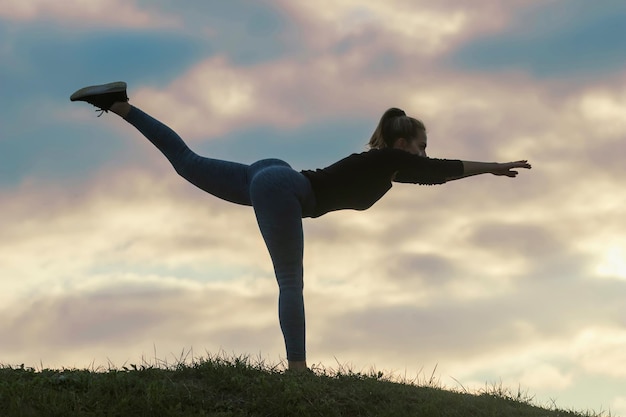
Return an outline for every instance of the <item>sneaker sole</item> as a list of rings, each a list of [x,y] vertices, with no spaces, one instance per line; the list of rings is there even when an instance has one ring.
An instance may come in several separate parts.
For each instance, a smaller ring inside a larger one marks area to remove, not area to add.
[[[77,101],[83,98],[102,94],[111,93],[122,92],[126,90],[127,86],[126,82],[114,82],[110,83],[99,85],[85,87],[77,91],[70,96],[70,101]]]

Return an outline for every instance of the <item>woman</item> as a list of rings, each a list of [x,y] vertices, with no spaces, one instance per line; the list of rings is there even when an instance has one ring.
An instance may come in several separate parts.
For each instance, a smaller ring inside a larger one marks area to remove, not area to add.
[[[419,120],[409,117],[401,109],[391,108],[384,113],[369,142],[370,151],[349,156],[326,168],[313,171],[296,172],[286,162],[275,159],[266,159],[247,165],[203,157],[192,152],[178,135],[168,127],[128,103],[125,82],[116,82],[81,88],[70,97],[71,101],[85,101],[99,108],[101,113],[110,111],[120,116],[136,128],[162,152],[180,175],[201,189],[219,198],[235,203],[253,207],[261,233],[271,256],[279,288],[279,319],[285,342],[289,370],[307,370],[305,347],[305,319],[303,295],[303,241],[302,218],[309,217],[315,218],[332,211],[343,209],[366,210],[381,198],[392,186],[392,181],[425,184],[441,184],[447,181],[485,173],[513,177],[517,176],[516,168],[532,168],[526,160],[506,163],[489,163],[427,158],[426,152],[427,140],[425,127]]]

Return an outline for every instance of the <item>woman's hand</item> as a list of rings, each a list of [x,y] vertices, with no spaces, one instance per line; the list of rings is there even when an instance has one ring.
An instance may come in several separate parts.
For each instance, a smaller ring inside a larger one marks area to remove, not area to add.
[[[493,175],[502,176],[515,177],[518,175],[518,171],[513,170],[519,168],[531,169],[531,165],[529,164],[527,160],[521,160],[519,161],[510,162],[504,163],[497,163],[494,168],[491,172]]]

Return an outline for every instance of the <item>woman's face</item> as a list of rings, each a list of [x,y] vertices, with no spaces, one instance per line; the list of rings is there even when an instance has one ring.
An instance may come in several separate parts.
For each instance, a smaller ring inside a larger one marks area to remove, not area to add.
[[[427,143],[427,138],[425,132],[421,132],[416,138],[410,139],[401,138],[396,141],[393,148],[401,149],[412,154],[417,155],[423,157],[427,157],[426,151]]]

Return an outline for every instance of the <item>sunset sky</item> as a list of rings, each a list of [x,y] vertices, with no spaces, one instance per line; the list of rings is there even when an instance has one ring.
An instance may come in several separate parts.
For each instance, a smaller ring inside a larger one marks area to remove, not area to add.
[[[362,152],[383,111],[397,106],[426,123],[431,157],[502,162],[527,158],[534,166],[514,179],[485,175],[431,187],[399,184],[366,212],[343,211],[304,221],[308,365],[347,366],[358,372],[372,368],[429,379],[432,373],[448,388],[476,390],[495,384],[528,392],[540,404],[626,416],[626,38],[626,2],[573,0],[422,0],[210,0],[3,0],[0,4],[0,335],[0,363],[41,368],[117,366],[157,358],[171,361],[182,352],[248,355],[276,363],[286,358],[277,317],[277,289],[272,266],[251,209],[217,200],[179,178],[164,157],[132,127],[111,113],[98,118],[90,104],[69,102],[69,95],[82,86],[120,80],[128,82],[130,102],[171,126],[200,154],[247,163],[270,157],[286,159],[296,170],[322,168],[354,152]]]

